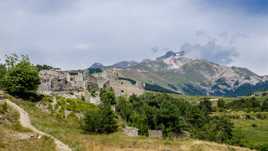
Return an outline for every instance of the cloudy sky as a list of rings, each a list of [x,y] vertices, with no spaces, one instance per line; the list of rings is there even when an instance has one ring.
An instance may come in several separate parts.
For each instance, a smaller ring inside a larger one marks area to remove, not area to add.
[[[2,0],[0,3],[0,56],[10,53],[28,54],[34,63],[43,64],[48,64],[65,69],[70,69],[85,68],[95,62],[100,62],[107,65],[123,60],[141,60],[147,58],[154,58],[164,53],[168,50],[180,51],[181,50],[187,51],[190,57],[202,58],[222,64],[246,67],[260,74],[268,74],[268,0]]]

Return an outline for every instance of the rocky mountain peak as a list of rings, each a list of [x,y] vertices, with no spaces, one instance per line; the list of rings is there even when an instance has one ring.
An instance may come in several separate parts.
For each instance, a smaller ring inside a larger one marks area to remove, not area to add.
[[[168,51],[167,53],[166,51],[166,54],[162,56],[157,58],[156,60],[162,60],[170,58],[181,57],[183,57],[185,55],[185,51],[176,52],[172,51]]]
[[[91,65],[90,68],[93,69],[101,69],[105,67],[103,64],[99,63],[95,63]]]

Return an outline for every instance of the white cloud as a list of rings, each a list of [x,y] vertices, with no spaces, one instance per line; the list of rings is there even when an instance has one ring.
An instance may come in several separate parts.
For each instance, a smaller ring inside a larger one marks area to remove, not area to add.
[[[234,48],[240,55],[230,64],[248,67],[253,70],[261,74],[268,74],[268,62],[263,60],[268,59],[267,50],[267,39],[268,31],[267,28],[268,23],[266,14],[259,16],[247,14],[239,12],[234,9],[216,9],[208,5],[203,4],[203,0],[196,1],[192,0],[182,0],[178,1],[174,0],[167,1],[157,0],[131,0],[127,1],[123,0],[111,0],[107,1],[87,0],[48,0],[44,1],[28,0],[24,1],[16,0],[0,1],[0,17],[3,21],[0,25],[0,50],[5,50],[4,54],[16,50],[16,52],[29,54],[35,63],[44,63],[62,67],[66,69],[75,68],[83,68],[87,67],[94,62],[101,62],[108,64],[123,60],[140,60],[157,55],[162,51],[152,54],[151,48],[157,46],[163,48],[179,49],[183,44],[187,42],[193,45],[198,44],[204,46],[215,37],[220,37],[216,42],[216,46],[221,46],[224,48]],[[249,36],[245,38],[231,37],[234,35],[240,35],[236,33]],[[197,31],[199,31],[199,36],[195,36]],[[221,60],[221,55],[216,56]],[[258,62],[262,59],[262,63]]]

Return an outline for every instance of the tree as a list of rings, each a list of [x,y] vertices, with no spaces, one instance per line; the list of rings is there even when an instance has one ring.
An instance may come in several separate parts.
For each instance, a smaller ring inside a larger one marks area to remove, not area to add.
[[[100,92],[100,98],[102,103],[99,106],[99,110],[95,111],[89,111],[85,116],[84,123],[85,127],[84,125],[86,131],[96,133],[111,133],[116,131],[118,127],[115,113],[113,111],[111,106],[115,104],[116,102],[116,98],[112,88],[102,88]]]
[[[101,127],[101,131],[99,132],[106,133],[111,133],[116,131],[118,126],[117,123],[116,116],[114,112],[112,110],[110,106],[105,106],[101,108],[101,122],[102,126]]]
[[[102,103],[108,105],[112,105],[116,104],[116,98],[114,92],[112,88],[102,88],[100,91],[100,98]]]
[[[35,93],[40,83],[40,80],[38,72],[36,68],[30,62],[29,58],[26,56],[21,56],[21,58],[19,58],[15,55],[11,56],[7,56],[6,61],[7,70],[5,75],[2,80],[2,84],[4,89],[8,91],[10,94],[21,95],[22,95],[33,92]]]
[[[5,55],[5,64],[7,69],[11,69],[12,68],[17,64],[19,60],[19,56],[18,55],[13,53],[14,54],[9,55]],[[23,55],[22,57],[24,61],[24,59],[27,60],[28,58],[28,57]]]
[[[88,111],[85,115],[84,122],[84,126],[83,126],[86,131],[91,132],[98,132],[100,127],[101,127],[101,115],[99,110],[91,110],[93,111]]]
[[[268,111],[268,99],[266,99],[262,104],[262,111]]]
[[[223,99],[220,99],[217,103],[217,105],[220,111],[223,111],[225,107],[225,103]]]
[[[84,128],[87,132],[98,133],[111,133],[116,131],[118,126],[117,125],[116,117],[114,113],[109,106],[104,106],[97,110],[89,111],[85,114],[84,123]]]
[[[202,129],[197,130],[196,133],[197,138],[211,141],[215,141],[221,143],[227,143],[231,142],[233,137],[232,132],[233,125],[230,120],[218,117],[213,117],[205,124],[200,128]]]
[[[48,65],[41,65],[37,64],[36,67],[38,70],[38,71],[45,70],[49,70],[53,69],[53,67]]]
[[[206,100],[200,102],[199,106],[202,111],[203,109],[203,111],[208,113],[211,112],[212,112],[212,105],[211,101],[207,100],[209,99],[204,99]]]
[[[132,113],[132,105],[127,101],[125,97],[121,96],[119,98],[118,96],[116,107],[116,112],[119,113],[120,116],[127,122],[131,121],[130,120],[130,117]]]
[[[4,64],[0,64],[0,88],[3,87],[2,83],[3,85],[3,81],[2,81],[6,74],[7,70],[5,65]]]

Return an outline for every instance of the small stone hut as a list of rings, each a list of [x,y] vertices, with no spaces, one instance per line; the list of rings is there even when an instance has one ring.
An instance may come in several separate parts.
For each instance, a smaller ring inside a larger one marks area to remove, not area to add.
[[[138,129],[133,127],[127,127],[123,129],[124,134],[131,137],[137,137],[138,135]]]
[[[162,138],[163,136],[163,134],[161,130],[149,130],[149,137],[154,138]]]

